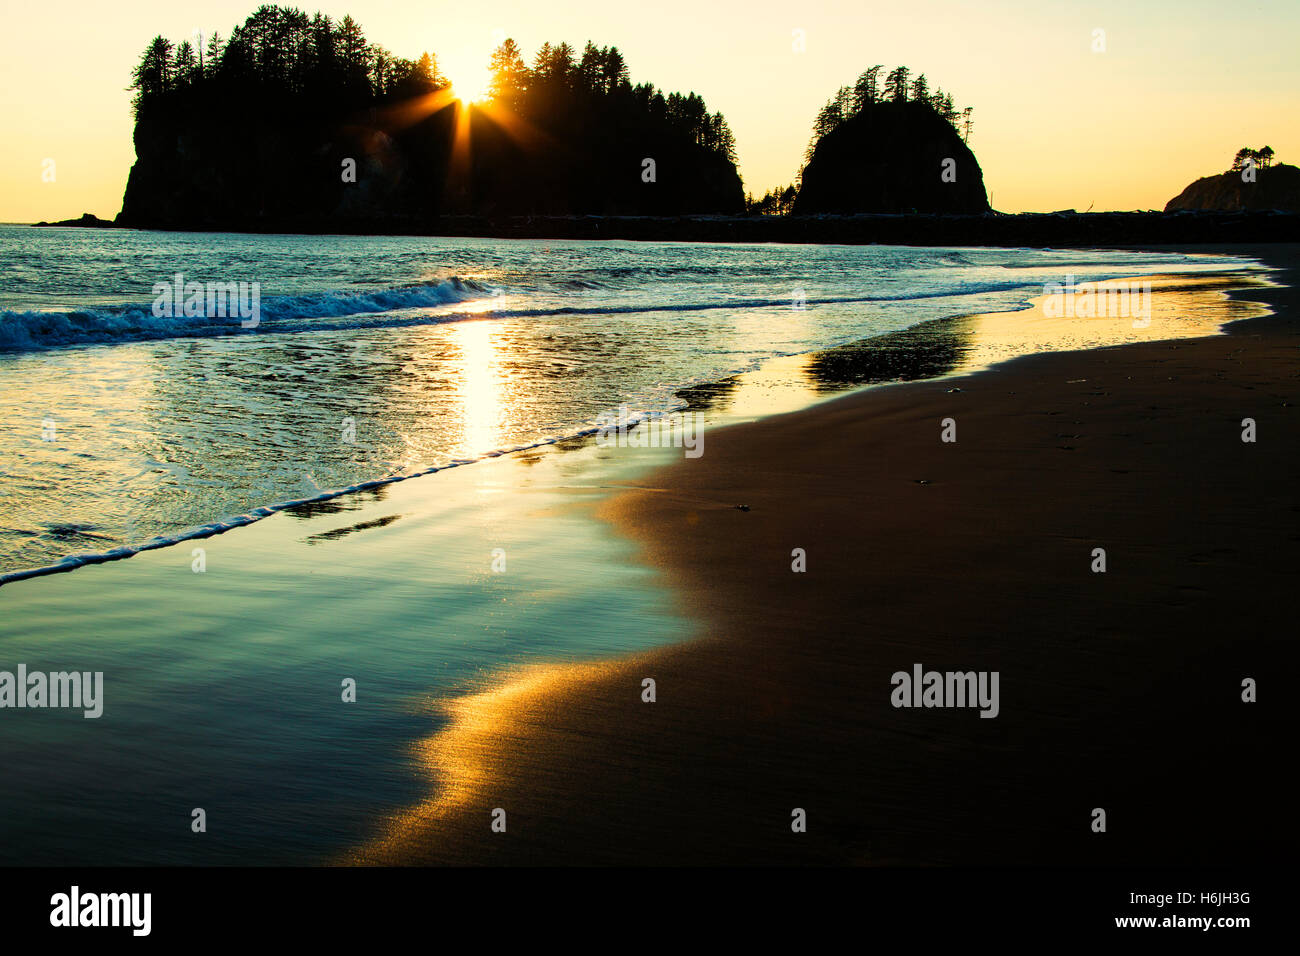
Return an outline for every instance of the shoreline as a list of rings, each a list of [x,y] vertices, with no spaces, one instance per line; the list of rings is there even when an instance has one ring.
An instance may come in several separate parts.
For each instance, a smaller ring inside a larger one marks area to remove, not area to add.
[[[1205,244],[1205,252],[1228,243],[1290,243],[1300,241],[1300,214],[1287,212],[1227,211],[1188,211],[1173,213],[1150,211],[1080,213],[1069,210],[1049,213],[992,213],[979,215],[879,214],[796,216],[738,216],[708,215],[669,217],[629,216],[504,216],[448,215],[431,222],[423,220],[291,220],[235,223],[209,222],[192,224],[71,220],[25,224],[35,228],[119,228],[149,231],[249,234],[342,235],[558,240],[616,240],[661,242],[915,245],[934,247],[1140,248],[1158,244]]]
[[[1069,864],[1282,861],[1294,850],[1295,834],[1275,831],[1282,803],[1280,703],[1239,701],[1242,674],[1268,685],[1281,668],[1298,539],[1292,489],[1300,476],[1288,413],[1298,402],[1295,326],[1296,248],[1254,248],[1284,285],[1248,289],[1232,297],[1269,303],[1274,314],[1228,325],[1223,334],[1018,358],[987,371],[856,391],[806,409],[714,431],[703,458],[661,469],[602,509],[705,630],[700,640],[576,669],[556,666],[477,698],[468,713],[475,734],[420,745],[430,770],[475,766],[480,787],[459,791],[458,802],[401,815],[349,860],[372,863],[662,863]],[[889,704],[890,674],[918,663],[927,668],[998,671],[1002,676],[1001,713],[990,721],[959,710],[896,710]],[[488,814],[509,806],[511,837],[488,832]],[[1258,444],[1241,443],[1239,420],[1249,412],[1260,424]],[[1107,574],[1091,574],[1088,555],[1100,541],[1108,547]],[[959,442],[941,445],[938,421],[949,414],[959,423]],[[1108,834],[1091,833],[1089,813],[1100,806],[1111,815]],[[808,833],[790,832],[792,807],[808,811]],[[793,547],[806,550],[807,572],[791,572]],[[656,679],[657,702],[641,702],[641,681]],[[1248,785],[1233,777],[1232,767],[1250,768]]]
[[[346,487],[325,490],[316,495],[286,499],[215,519],[136,543],[128,542],[103,551],[74,553],[43,565],[0,570],[0,588],[19,581],[75,571],[88,566],[124,560],[142,553],[210,538],[253,524],[278,513],[316,505],[515,453],[545,451],[549,446],[586,440],[600,431],[599,426],[576,426],[574,431],[515,446],[493,449],[473,459],[456,459],[422,466],[408,472],[364,479]],[[1041,302],[1039,296],[1026,299],[1023,308],[1005,312],[957,314],[891,333],[783,357],[793,361],[833,362],[835,356],[850,354],[847,364],[852,374],[862,374],[860,357],[851,356],[854,350],[871,356],[885,340],[896,337],[907,340],[934,335],[926,326],[950,326],[998,320],[1014,336],[1022,329],[1022,313],[1032,313]],[[1116,283],[1151,283],[1167,297],[1173,292],[1194,292],[1199,289],[1220,287],[1243,288],[1261,281],[1244,271],[1205,274],[1189,273],[1161,273],[1117,279],[1089,280],[1083,284],[1101,290]],[[685,385],[675,393],[680,407],[647,414],[643,420],[649,422],[691,410],[691,402],[684,397],[688,392],[716,389],[728,381],[764,373],[764,367],[774,363],[771,358],[758,368],[731,372],[714,381]],[[1009,354],[996,355],[991,352],[983,360],[952,355],[949,360],[960,364],[947,371],[918,371],[902,376],[902,380],[924,379],[937,380],[956,374],[968,374],[988,369],[1011,359]],[[831,394],[891,383],[889,379],[841,383],[829,387]],[[1019,352],[1037,354],[1053,350],[1046,339],[1033,346],[1020,344]],[[1067,317],[1046,333],[1057,339],[1069,334],[1070,321]],[[1116,337],[1114,328],[1100,334]],[[67,347],[98,347],[99,343]],[[975,333],[975,337],[990,337],[985,333]],[[1200,334],[1222,334],[1206,331]]]

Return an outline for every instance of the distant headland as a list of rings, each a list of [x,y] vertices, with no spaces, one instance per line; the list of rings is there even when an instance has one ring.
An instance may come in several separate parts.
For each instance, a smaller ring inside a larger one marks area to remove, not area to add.
[[[1266,210],[1300,213],[1300,168],[1286,164],[1272,165],[1274,150],[1266,146],[1261,149],[1242,148],[1235,156],[1232,168],[1220,174],[1201,178],[1189,185],[1165,206],[1165,212],[1193,210],[1233,211]]]

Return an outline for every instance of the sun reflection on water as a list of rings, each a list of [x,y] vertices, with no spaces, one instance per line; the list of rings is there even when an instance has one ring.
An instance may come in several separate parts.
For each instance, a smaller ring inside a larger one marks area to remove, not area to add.
[[[463,434],[456,453],[469,458],[498,448],[503,442],[507,415],[503,401],[507,383],[504,375],[497,328],[490,319],[459,323],[449,332],[452,349],[459,353],[459,366],[456,370],[454,400],[459,406]]]

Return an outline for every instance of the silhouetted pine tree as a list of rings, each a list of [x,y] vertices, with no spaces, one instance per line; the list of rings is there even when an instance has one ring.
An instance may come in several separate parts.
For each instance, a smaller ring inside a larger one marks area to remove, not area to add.
[[[955,108],[951,95],[938,88],[931,94],[926,74],[921,74],[909,85],[910,68],[903,66],[896,67],[887,74],[883,88],[879,85],[878,77],[884,66],[877,64],[863,72],[852,87],[841,87],[833,99],[820,109],[813,123],[813,134],[804,154],[805,162],[810,161],[820,141],[844,123],[877,104],[908,102],[910,88],[910,101],[922,104],[940,115],[967,141],[973,128],[972,110],[969,106],[959,112]]]

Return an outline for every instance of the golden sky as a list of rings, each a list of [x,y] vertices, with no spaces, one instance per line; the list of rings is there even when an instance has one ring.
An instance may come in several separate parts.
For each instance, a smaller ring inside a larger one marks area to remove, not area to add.
[[[370,40],[411,59],[429,49],[452,80],[468,88],[480,84],[489,52],[507,34],[530,55],[545,41],[617,45],[624,53],[633,82],[651,80],[666,91],[694,91],[727,117],[735,137],[746,189],[759,193],[794,179],[818,107],[867,66],[906,64],[974,109],[973,147],[994,207],[1007,212],[1160,208],[1194,178],[1226,170],[1239,146],[1273,146],[1278,161],[1300,163],[1300,55],[1300,2],[1288,0],[1231,3],[1197,0],[1114,0],[1078,2],[811,0],[802,4],[767,0],[612,0],[480,0],[468,5],[419,0],[333,0],[302,8],[358,19]],[[7,0],[0,31],[0,222],[116,215],[133,155],[129,73],[149,40],[158,32],[179,43],[197,31],[228,33],[258,5],[256,0]],[[54,160],[55,182],[41,181],[46,159]],[[1094,52],[1096,30],[1104,31],[1105,52]],[[232,129],[232,162],[238,162],[238,134]]]

